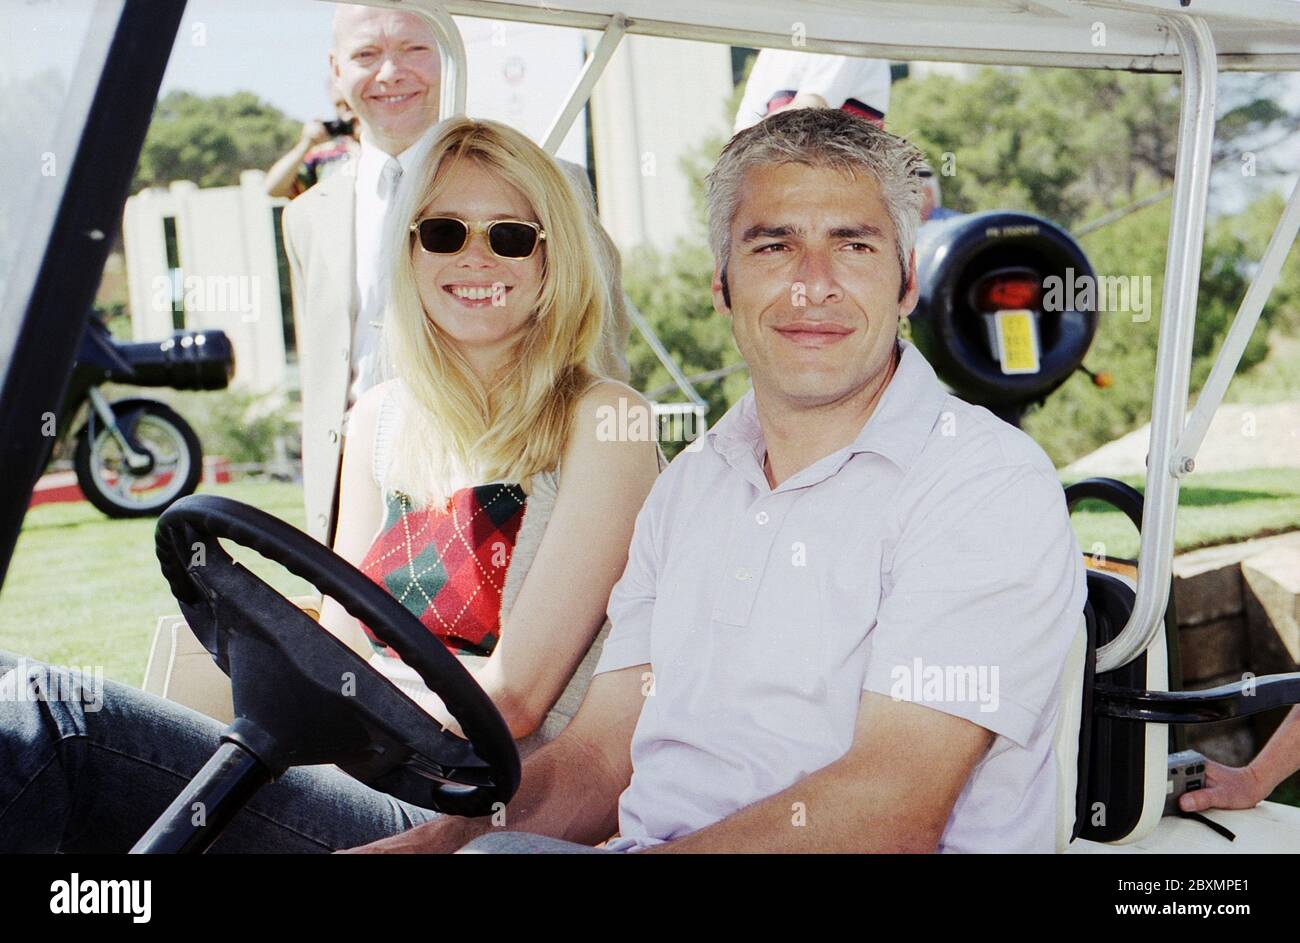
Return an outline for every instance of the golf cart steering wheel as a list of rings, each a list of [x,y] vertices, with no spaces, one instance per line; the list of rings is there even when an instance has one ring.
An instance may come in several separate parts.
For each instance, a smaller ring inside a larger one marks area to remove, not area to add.
[[[273,780],[291,766],[332,763],[372,787],[419,806],[461,816],[484,815],[512,797],[520,782],[520,760],[514,740],[496,707],[457,658],[393,596],[326,547],[272,515],[236,501],[211,495],[194,495],[178,501],[158,519],[155,544],[162,571],[191,629],[232,682],[235,720],[221,738],[255,756]],[[403,659],[443,701],[468,739],[450,734],[402,691],[290,601],[232,559],[217,541],[220,537],[249,548],[309,582],[365,624]]]

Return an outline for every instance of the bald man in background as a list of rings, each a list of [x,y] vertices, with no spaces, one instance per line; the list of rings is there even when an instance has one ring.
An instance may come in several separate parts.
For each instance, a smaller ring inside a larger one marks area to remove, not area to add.
[[[336,517],[337,489],[347,413],[360,394],[380,380],[378,358],[385,289],[380,269],[383,222],[397,190],[426,155],[439,117],[441,62],[436,36],[420,14],[341,4],[336,10],[329,62],[335,85],[360,122],[360,155],[344,170],[317,184],[284,208],[283,223],[284,242],[290,268],[302,398],[302,461],[308,533],[330,545]],[[630,329],[621,282],[621,257],[597,217],[585,169],[560,160],[578,191],[586,194],[598,254],[607,271],[611,302],[596,366],[603,374],[623,381],[629,377],[625,354]]]

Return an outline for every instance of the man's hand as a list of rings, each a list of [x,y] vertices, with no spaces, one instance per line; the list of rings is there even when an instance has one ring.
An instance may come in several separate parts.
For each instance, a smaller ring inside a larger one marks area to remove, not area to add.
[[[1186,812],[1197,812],[1212,808],[1229,809],[1252,809],[1269,793],[1250,767],[1239,768],[1226,766],[1206,758],[1206,784],[1204,788],[1186,793],[1179,800],[1179,808]]]
[[[315,119],[304,124],[299,144],[311,147],[329,140],[330,136],[323,122]]]
[[[784,111],[805,108],[829,108],[828,102],[822,97],[814,93],[807,93],[799,92],[791,101],[780,107],[772,109],[769,115]]]
[[[520,788],[506,808],[504,823],[496,815],[474,818],[444,816],[393,836],[351,850],[347,853],[383,854],[398,853],[454,853],[473,839],[498,827],[593,845],[610,837],[617,829],[617,801],[631,778],[630,740],[644,702],[642,675],[649,665],[640,665],[596,675],[575,717],[558,737],[525,759]]]

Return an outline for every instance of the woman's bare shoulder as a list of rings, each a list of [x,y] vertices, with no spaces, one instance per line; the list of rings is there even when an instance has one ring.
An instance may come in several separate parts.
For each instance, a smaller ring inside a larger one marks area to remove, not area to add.
[[[592,416],[603,411],[601,407],[610,407],[623,410],[630,413],[634,408],[648,412],[652,410],[651,404],[643,395],[625,383],[607,378],[600,378],[587,389],[577,402],[577,411],[580,416]]]
[[[653,408],[645,397],[627,384],[618,381],[602,378],[585,391],[576,404],[569,446],[570,455],[580,454],[596,465],[611,461],[634,466],[646,460],[657,470],[657,448],[656,423]]]
[[[371,439],[377,427],[380,411],[388,395],[397,389],[395,380],[388,380],[367,390],[357,399],[349,413],[347,425],[347,437],[356,441],[358,436],[363,437],[367,442]]]

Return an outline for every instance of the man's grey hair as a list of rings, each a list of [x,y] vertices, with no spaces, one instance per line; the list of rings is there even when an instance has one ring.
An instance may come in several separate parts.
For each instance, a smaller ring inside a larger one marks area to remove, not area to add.
[[[724,276],[731,256],[730,231],[739,205],[742,180],[748,171],[762,165],[795,163],[856,173],[864,171],[878,182],[884,204],[896,232],[898,258],[902,275],[902,292],[906,289],[910,259],[920,221],[923,183],[916,172],[924,165],[924,156],[914,145],[851,114],[836,109],[806,108],[782,111],[735,135],[723,150],[707,181],[706,198],[710,246]]]

